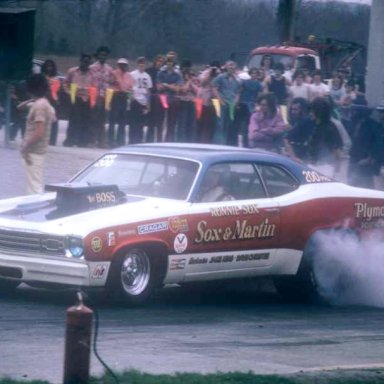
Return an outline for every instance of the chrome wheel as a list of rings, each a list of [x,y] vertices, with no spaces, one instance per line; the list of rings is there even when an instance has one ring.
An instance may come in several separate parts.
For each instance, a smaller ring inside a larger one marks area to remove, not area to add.
[[[138,249],[134,249],[129,252],[125,257],[121,265],[120,277],[121,279],[121,285],[124,291],[129,295],[134,295],[132,296],[140,295],[148,286],[150,280],[150,276],[151,270],[149,257],[145,251]]]

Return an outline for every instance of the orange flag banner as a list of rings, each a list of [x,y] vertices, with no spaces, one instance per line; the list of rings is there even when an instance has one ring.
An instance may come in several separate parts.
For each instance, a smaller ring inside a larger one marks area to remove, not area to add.
[[[203,99],[198,97],[194,99],[195,104],[196,116],[197,119],[200,119],[202,114],[203,104]]]
[[[213,100],[212,98],[212,103],[215,109],[217,117],[220,117],[221,115],[221,107],[219,99],[215,98]]]
[[[106,90],[105,105],[105,109],[108,111],[110,111],[111,107],[111,103],[114,92],[115,91],[111,88],[107,88]]]
[[[91,108],[92,108],[96,105],[97,93],[97,88],[95,87],[90,87],[88,88],[89,92],[89,100]]]
[[[70,86],[70,95],[71,103],[74,104],[76,100],[76,96],[78,85],[75,83],[71,83]]]
[[[161,94],[159,95],[161,103],[164,109],[168,109],[169,107],[168,103],[167,96],[166,94]]]
[[[52,99],[56,101],[58,100],[58,92],[60,88],[61,84],[59,79],[51,79],[50,82],[50,87]]]

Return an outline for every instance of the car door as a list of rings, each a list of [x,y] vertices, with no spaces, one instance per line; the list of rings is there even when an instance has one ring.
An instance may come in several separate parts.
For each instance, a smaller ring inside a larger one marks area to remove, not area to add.
[[[266,267],[272,263],[276,249],[279,245],[280,219],[279,208],[275,200],[268,195],[257,164],[250,162],[233,162],[220,165],[223,170],[222,181],[227,194],[221,201],[198,201],[192,205],[189,220],[189,254],[186,261],[185,280],[207,279],[212,278],[239,277],[255,274],[262,267]],[[212,180],[212,173],[209,168],[205,174]],[[201,185],[202,189],[204,185],[204,178]]]

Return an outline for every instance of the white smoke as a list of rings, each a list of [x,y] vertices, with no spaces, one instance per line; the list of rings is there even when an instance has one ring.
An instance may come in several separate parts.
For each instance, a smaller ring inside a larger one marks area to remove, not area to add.
[[[354,234],[349,232],[333,231],[318,233],[314,239],[314,244],[316,248],[313,268],[320,293],[331,303],[337,305],[363,305],[379,307],[384,307],[384,241],[374,237],[360,239]]]

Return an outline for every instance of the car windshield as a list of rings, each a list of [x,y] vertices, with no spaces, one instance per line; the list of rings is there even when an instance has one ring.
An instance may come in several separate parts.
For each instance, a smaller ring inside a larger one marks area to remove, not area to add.
[[[85,183],[91,185],[117,185],[120,190],[128,194],[150,197],[172,198],[178,200],[186,200],[189,194],[197,173],[199,167],[199,163],[191,161],[172,158],[135,154],[107,154],[87,168],[81,173],[71,180],[71,182]]]
[[[293,67],[293,60],[292,56],[287,55],[273,54],[267,53],[269,54],[257,54],[250,57],[248,64],[248,68],[260,68],[263,60],[264,56],[270,56],[272,59],[272,68],[277,63],[282,63],[286,69],[288,69]]]

